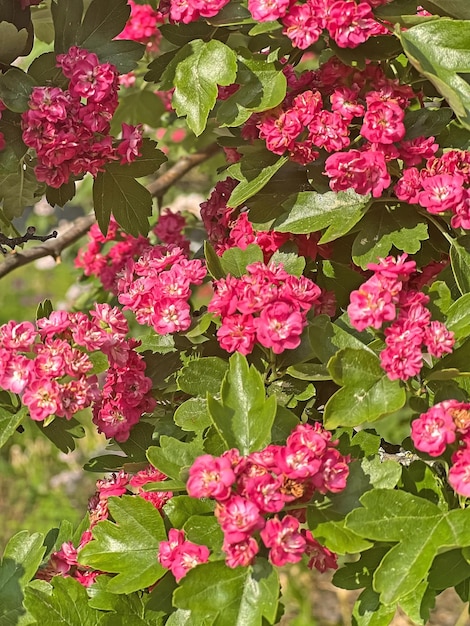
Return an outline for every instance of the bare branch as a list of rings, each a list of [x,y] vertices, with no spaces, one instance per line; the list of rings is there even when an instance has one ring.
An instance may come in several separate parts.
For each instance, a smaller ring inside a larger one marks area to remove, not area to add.
[[[17,268],[44,257],[51,256],[55,259],[59,259],[62,251],[82,237],[96,221],[94,214],[77,218],[53,239],[51,235],[45,237],[46,241],[41,245],[24,250],[10,253],[0,265],[0,278],[8,274]],[[183,157],[155,180],[150,183],[147,187],[152,196],[161,196],[177,181],[193,168],[207,160],[218,152],[221,148],[216,144],[212,144],[200,152]],[[8,245],[6,241],[0,241],[6,245]]]

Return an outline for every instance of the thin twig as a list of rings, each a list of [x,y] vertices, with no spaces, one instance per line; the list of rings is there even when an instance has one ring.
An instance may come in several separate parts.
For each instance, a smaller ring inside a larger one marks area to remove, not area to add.
[[[85,234],[96,221],[94,214],[90,214],[73,220],[55,239],[51,238],[42,245],[32,247],[26,250],[16,251],[7,255],[5,259],[0,265],[0,278],[8,274],[17,268],[44,257],[51,256],[55,259],[60,258],[61,253]],[[150,183],[147,187],[152,196],[160,196],[189,171],[196,166],[207,160],[221,150],[217,144],[212,144],[200,152],[183,157],[154,181]]]

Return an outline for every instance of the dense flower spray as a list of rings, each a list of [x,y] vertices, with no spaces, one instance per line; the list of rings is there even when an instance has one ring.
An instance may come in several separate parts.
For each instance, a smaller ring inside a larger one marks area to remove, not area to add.
[[[285,446],[271,445],[262,450],[243,456],[235,449],[227,451],[220,457],[205,455],[198,457],[189,470],[187,489],[190,496],[198,498],[213,498],[216,502],[215,513],[224,535],[223,549],[226,555],[226,564],[232,568],[252,564],[260,548],[258,536],[269,551],[269,560],[277,566],[298,562],[304,554],[313,556],[308,564],[323,571],[327,568],[336,568],[336,556],[326,548],[320,545],[302,525],[305,520],[305,505],[315,493],[338,493],[345,488],[349,471],[348,464],[349,458],[341,455],[336,448],[338,442],[332,441],[331,434],[318,424],[299,424],[289,436]]]
[[[431,321],[431,314],[425,305],[430,301],[428,296],[414,288],[412,278],[416,268],[415,261],[407,261],[407,254],[396,258],[390,257],[379,260],[379,264],[369,264],[367,268],[375,273],[360,288],[351,293],[348,313],[352,326],[361,331],[369,327],[380,329],[386,322],[393,322],[384,330],[386,347],[381,353],[381,365],[391,380],[399,379],[406,380],[419,374],[423,366],[423,347],[432,357],[439,358],[452,351],[455,336],[440,321]]]
[[[67,53],[58,55],[57,65],[69,82],[66,90],[56,87],[34,87],[30,96],[28,109],[22,116],[23,140],[27,146],[35,149],[38,157],[38,165],[34,168],[37,179],[57,188],[68,182],[71,178],[80,178],[88,172],[95,176],[104,169],[106,163],[120,158],[122,163],[130,163],[139,155],[142,136],[140,128],[124,125],[122,142],[115,148],[110,134],[110,122],[118,105],[118,72],[112,64],[100,63],[96,54],[73,46]]]

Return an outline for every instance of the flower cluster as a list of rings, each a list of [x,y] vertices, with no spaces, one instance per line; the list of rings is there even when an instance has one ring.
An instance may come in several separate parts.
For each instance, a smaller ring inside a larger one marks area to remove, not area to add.
[[[60,575],[64,577],[73,577],[84,586],[88,587],[94,583],[98,575],[102,573],[78,562],[79,554],[82,548],[92,540],[92,531],[98,522],[109,519],[108,500],[111,496],[119,497],[126,494],[141,497],[152,503],[160,512],[165,502],[173,496],[173,492],[148,492],[143,489],[144,485],[153,482],[158,482],[166,480],[166,476],[154,467],[150,466],[131,476],[122,470],[117,473],[112,474],[110,478],[98,480],[96,484],[97,490],[89,502],[90,523],[88,528],[84,531],[76,548],[71,541],[64,542],[59,550],[51,554],[47,564],[37,571],[36,578],[49,581],[53,576]]]
[[[270,22],[279,20],[283,27],[283,32],[291,41],[294,47],[304,50],[319,40],[325,31],[340,48],[354,48],[363,43],[373,36],[389,34],[389,30],[375,18],[372,9],[388,0],[366,0],[358,3],[354,0],[308,0],[304,2],[296,2],[296,0],[248,0],[248,9],[256,22]],[[230,0],[170,0],[169,16],[171,21],[187,23],[197,20],[201,17],[214,17]]]
[[[289,241],[297,246],[298,255],[314,260],[319,255],[324,258],[330,258],[332,251],[331,244],[317,245],[321,235],[320,231],[304,234],[282,233],[274,231],[255,231],[243,207],[233,208],[228,207],[227,203],[231,193],[238,183],[233,177],[217,182],[208,200],[200,204],[202,222],[206,230],[208,239],[217,254],[221,257],[225,251],[232,248],[246,249],[249,244],[257,244],[263,252],[264,263],[268,264],[273,254]],[[321,312],[333,315],[335,311],[335,302],[331,306],[327,305]],[[322,305],[331,294],[325,292],[320,299]]]
[[[144,375],[145,363],[133,348],[138,344],[125,338],[128,331],[127,322],[119,309],[105,304],[96,304],[90,318],[82,313],[52,312],[49,317],[37,320],[36,327],[30,322],[18,323],[11,321],[0,327],[0,387],[13,393],[22,395],[22,403],[28,407],[31,418],[36,421],[43,421],[54,415],[71,419],[75,413],[92,405],[95,413],[95,421],[100,431],[121,441],[128,438],[131,427],[138,421],[143,413],[153,410],[155,402],[150,395],[151,381]],[[104,389],[100,392],[97,377],[91,373],[93,364],[85,350],[89,352],[101,352],[106,355],[110,364]],[[116,413],[102,412],[111,405]]]
[[[180,22],[186,24],[198,20],[200,17],[207,18],[213,17],[218,14],[223,7],[228,4],[229,0],[170,0],[169,13],[170,20],[176,23]]]
[[[118,274],[122,271],[130,258],[137,258],[151,245],[149,239],[141,235],[137,238],[122,231],[112,216],[110,222],[106,236],[102,234],[98,224],[93,224],[88,233],[89,241],[86,247],[80,249],[74,262],[76,267],[82,268],[86,276],[97,276],[106,291],[117,295],[118,291],[116,283]],[[113,245],[107,248],[111,241]]]
[[[402,177],[395,186],[395,193],[399,199],[412,204],[418,204],[432,214],[438,214],[449,211],[452,215],[451,220],[451,227],[456,228],[470,229],[470,152],[460,150],[449,150],[439,157],[432,157],[427,160],[425,167],[420,170],[414,166],[404,170]],[[417,163],[408,162],[409,166]]]
[[[207,546],[196,544],[185,539],[185,531],[171,528],[168,534],[168,541],[164,541],[160,542],[158,556],[158,560],[162,566],[170,570],[175,577],[178,583],[188,572],[199,564],[206,563],[209,558],[210,552]]]
[[[228,352],[237,351],[245,355],[251,353],[256,342],[278,354],[287,349],[295,349],[300,343],[300,336],[307,323],[306,314],[318,300],[321,292],[319,287],[306,277],[298,277],[288,274],[281,265],[267,265],[259,262],[247,266],[248,273],[239,278],[229,276],[214,282],[214,295],[207,309],[221,317],[221,325],[217,332],[218,341],[221,347]]]
[[[128,126],[124,127],[122,140],[116,151],[110,135],[110,121],[118,105],[118,74],[116,68],[108,63],[100,63],[97,55],[73,46],[66,54],[57,55],[57,64],[69,82],[68,89],[51,86],[33,88],[29,101],[28,110],[22,114],[23,139],[26,145],[36,150],[39,162],[35,169],[37,179],[57,188],[68,182],[71,177],[80,177],[89,172],[94,176],[103,169],[107,162],[120,158],[122,163],[132,162],[138,156],[141,139],[141,129]]]
[[[458,493],[466,497],[470,497],[470,404],[451,399],[436,404],[412,422],[411,437],[416,448],[434,457],[441,456],[446,450],[448,446],[455,443],[458,445],[451,457],[452,464],[449,470],[448,477],[449,484]]]
[[[173,245],[179,247],[187,254],[189,253],[190,241],[184,236],[183,232],[186,225],[186,219],[179,213],[174,213],[169,209],[168,209],[160,214],[158,221],[153,231],[161,242],[168,245]]]
[[[160,12],[155,10],[148,4],[138,4],[132,0],[127,0],[131,10],[130,17],[123,31],[118,35],[117,39],[123,39],[132,40],[141,43],[146,44],[148,49],[155,53],[158,49],[158,45],[161,37],[158,27],[163,21],[163,16]]]
[[[283,26],[283,32],[291,41],[294,46],[303,50],[317,42],[322,34],[326,30],[333,41],[341,48],[354,48],[368,40],[372,36],[389,34],[387,28],[376,20],[372,12],[371,2],[364,1],[358,4],[353,0],[308,0],[304,3],[300,3],[290,0],[283,0],[274,3],[267,0],[248,0],[248,8],[254,19],[261,22],[279,20]]]
[[[216,500],[215,513],[224,535],[223,549],[226,555],[226,564],[232,568],[251,564],[259,550],[259,543],[255,536],[258,532],[263,543],[269,550],[269,557],[273,565],[279,566],[299,561],[304,554],[310,557],[309,566],[323,571],[327,568],[336,568],[336,556],[317,542],[308,530],[301,528],[301,520],[305,520],[305,503],[310,500],[315,491],[324,494],[328,492],[336,493],[345,489],[348,472],[348,458],[341,455],[336,448],[337,442],[331,441],[331,434],[317,424],[300,424],[294,429],[283,446],[271,444],[261,451],[242,456],[235,448],[217,457],[204,455],[196,459],[189,471],[187,489],[190,496],[197,498],[211,498]],[[282,512],[287,505],[291,513]]]
[[[454,339],[453,333],[446,328],[444,324],[438,321],[431,321],[431,313],[425,306],[429,301],[429,297],[414,288],[410,277],[415,273],[416,265],[414,261],[406,261],[408,255],[404,254],[396,259],[392,257],[380,259],[378,264],[370,264],[366,267],[375,273],[359,289],[351,293],[348,314],[353,327],[361,331],[369,327],[380,329],[384,323],[393,322],[384,330],[386,347],[381,353],[381,365],[391,380],[399,379],[406,380],[420,373],[423,364],[423,346],[431,356],[438,358],[453,351]]]
[[[187,330],[191,324],[190,307],[191,286],[201,284],[206,275],[207,271],[202,261],[188,259],[181,248],[173,245],[167,246],[158,245],[146,249],[136,262],[129,259],[124,269],[120,272],[117,284],[119,302],[127,309],[133,311],[139,324],[151,326],[157,333],[162,335]]]
[[[277,108],[262,114],[253,114],[241,131],[245,140],[263,138],[268,150],[278,155],[288,155],[290,159],[304,165],[320,160],[325,163],[324,173],[330,180],[330,187],[334,192],[352,188],[361,195],[370,194],[379,198],[384,190],[392,184],[388,164],[393,160],[393,169],[400,169],[402,161],[406,166],[419,164],[423,159],[432,157],[438,148],[433,137],[407,140],[404,120],[406,109],[417,96],[411,88],[387,77],[379,65],[370,63],[362,70],[346,66],[333,56],[315,72],[308,71],[297,76],[290,65],[285,65],[284,70],[288,83],[288,95]]]

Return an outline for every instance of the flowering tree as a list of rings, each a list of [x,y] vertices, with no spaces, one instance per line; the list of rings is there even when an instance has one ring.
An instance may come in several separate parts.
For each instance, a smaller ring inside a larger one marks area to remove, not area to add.
[[[114,452],[91,460],[88,467],[102,475],[83,522],[74,533],[65,525],[44,536],[24,531],[9,540],[0,571],[0,624],[45,624],[257,625],[277,623],[282,618],[278,567],[303,560],[317,570],[337,569],[333,581],[338,587],[363,590],[352,613],[354,625],[388,625],[399,605],[417,625],[426,623],[436,595],[451,586],[468,602],[470,573],[470,384],[470,109],[470,10],[465,0],[259,0],[88,0],[0,0],[0,183],[1,252],[37,238],[43,242],[4,257],[0,277],[39,256],[55,256],[89,230],[75,264],[101,288],[88,310],[62,311],[42,302],[36,322],[13,320],[0,327],[0,445],[26,420],[34,420],[43,434],[70,450],[78,433],[76,415],[87,408],[97,429],[111,441]],[[94,214],[78,219],[65,233],[19,235],[12,221],[43,195],[52,206],[68,203],[83,177],[92,178]],[[200,220],[153,206],[182,175],[210,158],[213,187],[200,207]]]

